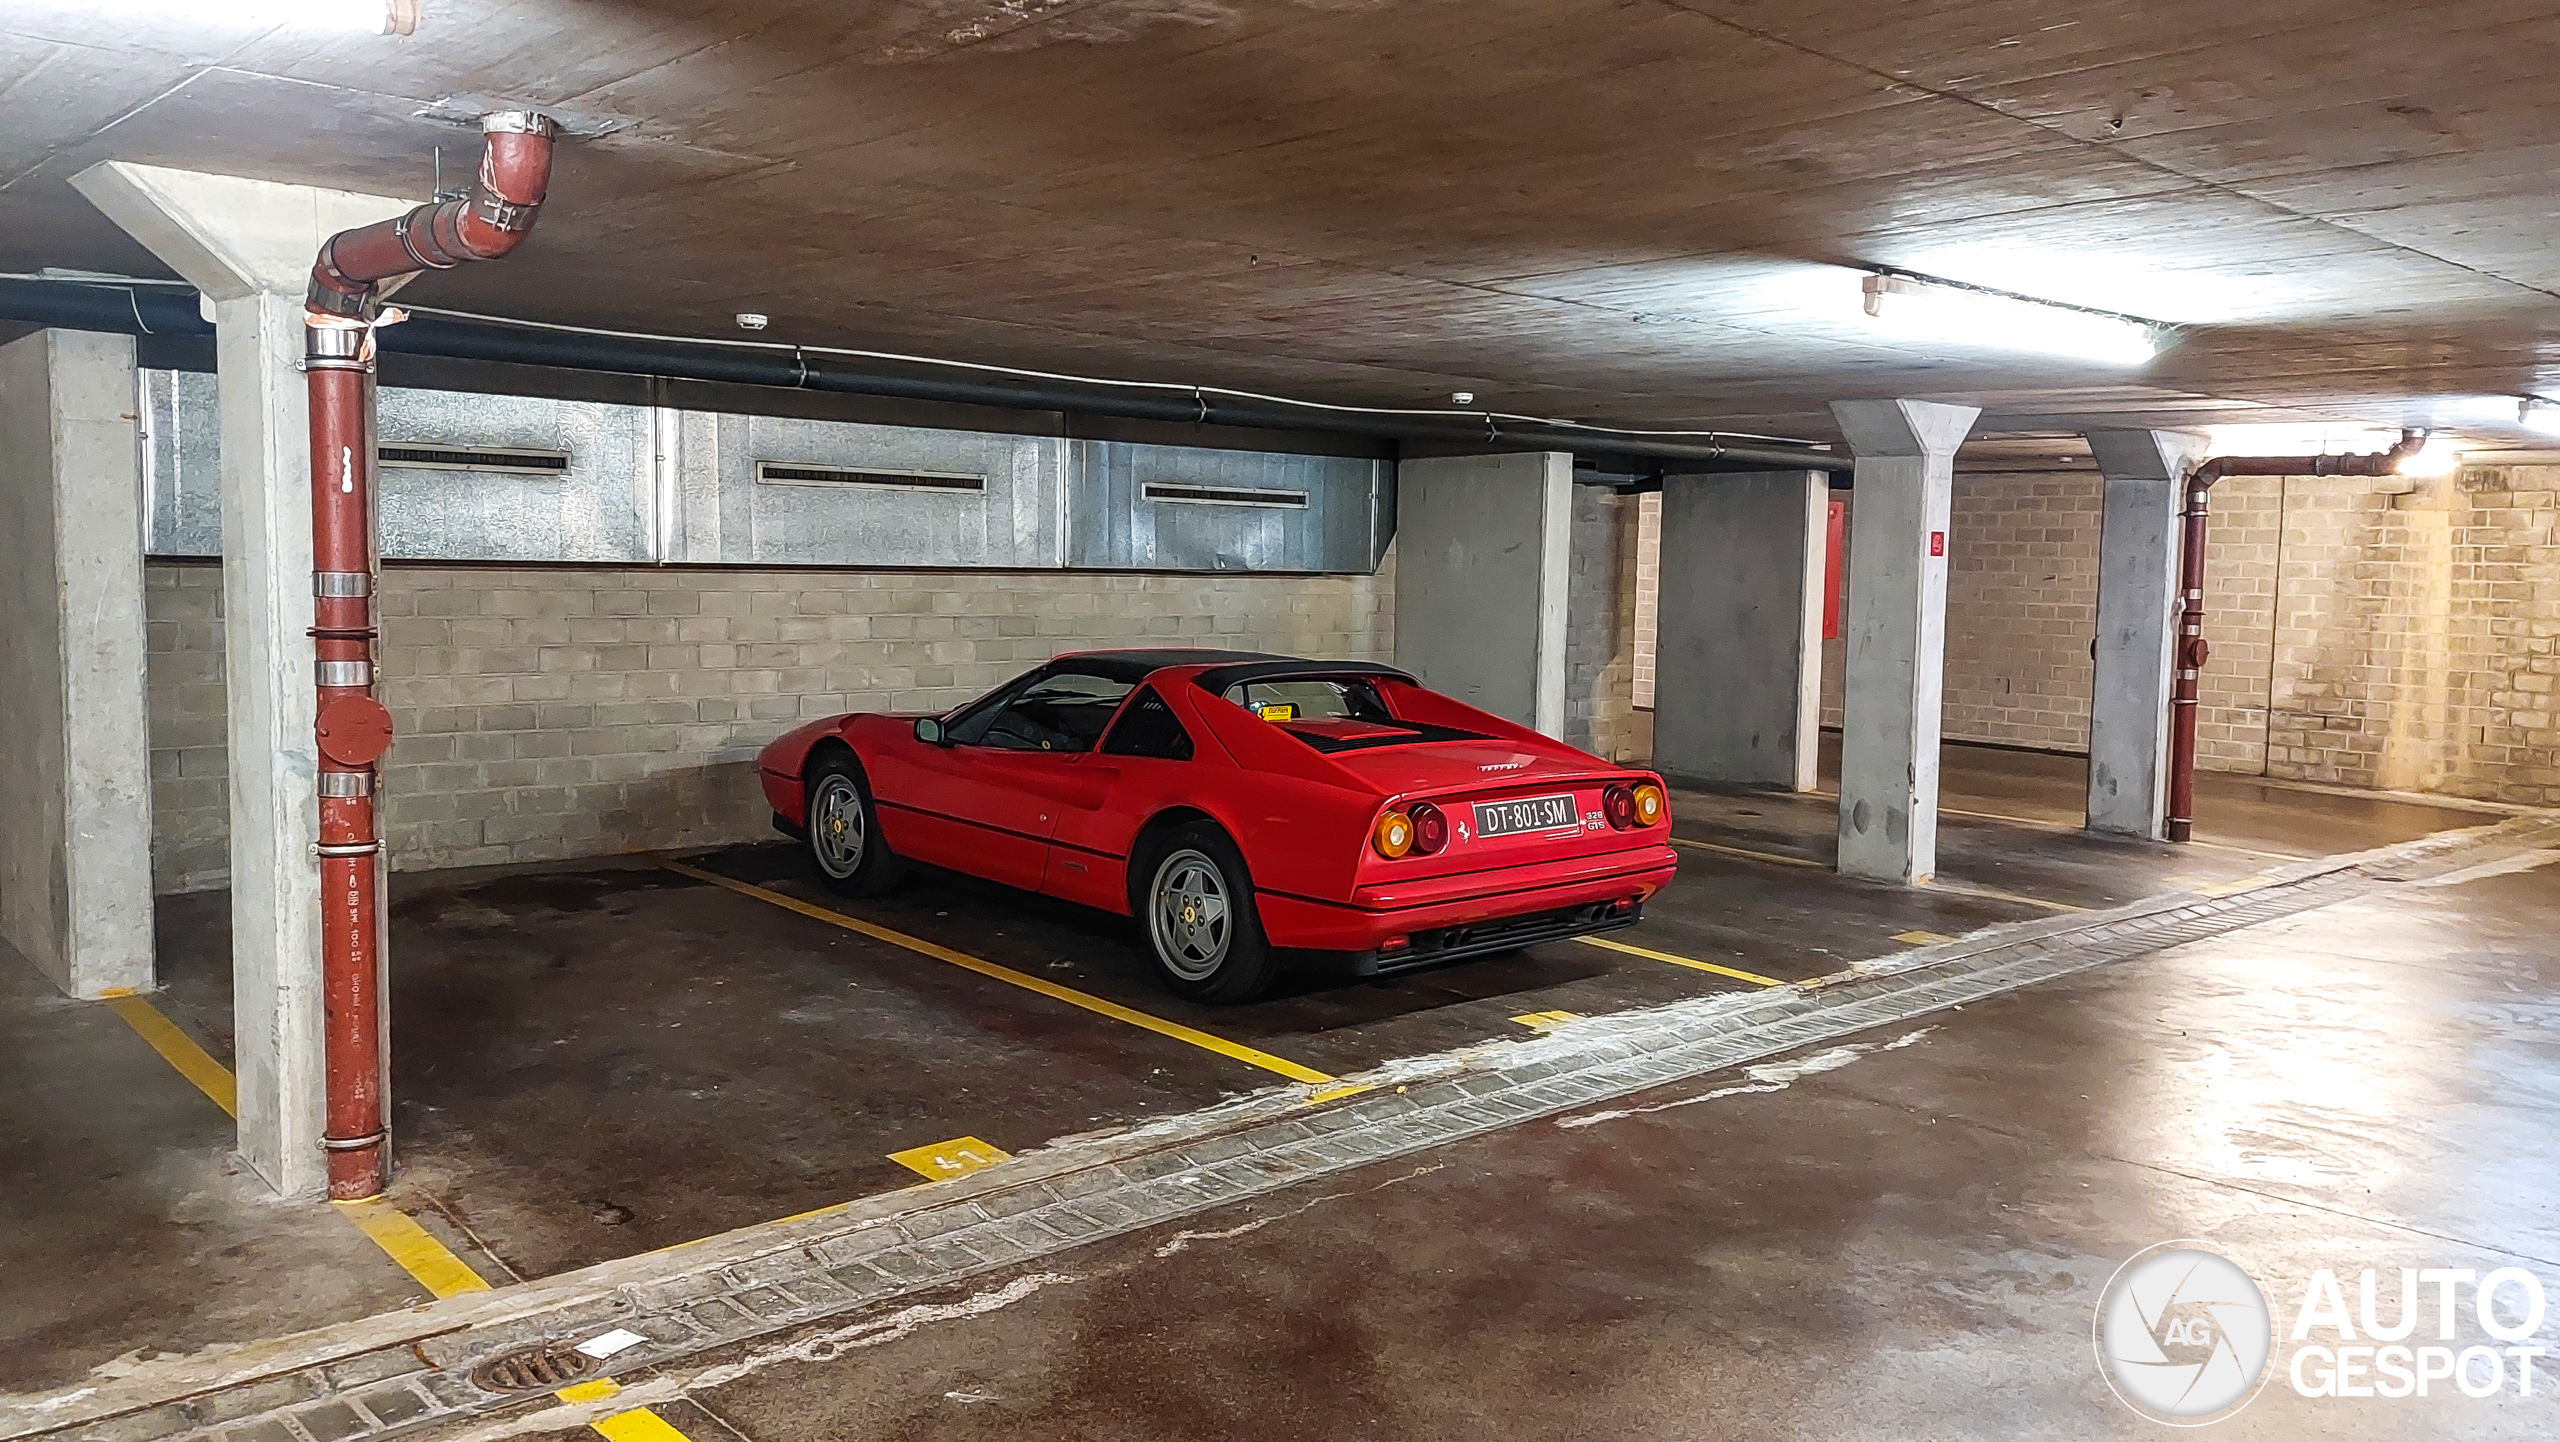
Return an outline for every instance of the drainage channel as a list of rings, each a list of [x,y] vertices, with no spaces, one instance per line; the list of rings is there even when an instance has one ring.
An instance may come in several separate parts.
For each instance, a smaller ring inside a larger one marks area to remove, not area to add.
[[[1310,1106],[1308,1088],[1275,1088],[1182,1118],[1052,1148],[926,1191],[894,1194],[524,1285],[144,1369],[126,1377],[44,1396],[0,1399],[0,1439],[39,1437],[98,1442],[355,1442],[422,1433],[508,1409],[548,1407],[535,1426],[567,1428],[681,1389],[681,1379],[644,1383],[609,1402],[572,1406],[530,1401],[511,1383],[529,1348],[557,1357],[608,1331],[625,1337],[608,1370],[629,1373],[1001,1269],[1344,1171],[1860,1032],[2530,850],[2560,847],[2560,817],[2540,812],[2496,825],[2284,868],[2254,890],[2219,897],[2185,892],[2103,912],[2020,923],[1872,962],[1812,982],[1564,1023],[1534,1040],[1497,1042],[1391,1064],[1357,1078],[1368,1090],[1328,1106]]]

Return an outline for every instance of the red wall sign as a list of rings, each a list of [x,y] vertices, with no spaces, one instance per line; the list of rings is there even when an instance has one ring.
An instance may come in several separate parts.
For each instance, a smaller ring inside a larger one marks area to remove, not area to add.
[[[1826,568],[1823,595],[1823,640],[1837,639],[1842,636],[1846,581],[1844,558],[1845,525],[1847,502],[1833,498],[1828,503],[1825,561]]]
[[[1929,538],[1929,555],[1934,558],[1943,558],[1946,553],[1946,533],[1942,531],[1932,531]]]

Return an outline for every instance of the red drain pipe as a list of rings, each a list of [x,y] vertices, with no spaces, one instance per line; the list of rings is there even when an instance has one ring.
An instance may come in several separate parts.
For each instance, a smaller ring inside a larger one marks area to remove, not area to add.
[[[2205,462],[2190,473],[2186,485],[2180,588],[2182,596],[2172,709],[2166,836],[2171,843],[2191,841],[2201,672],[2211,651],[2203,635],[2205,569],[2209,490],[2227,475],[2286,476],[2382,476],[2396,473],[2399,464],[2422,447],[2428,432],[2407,428],[2395,448],[2377,454],[2298,457],[2225,457]]]
[[[374,378],[373,327],[380,322],[385,281],[508,254],[532,227],[546,190],[557,126],[539,113],[507,112],[484,117],[485,153],[476,183],[464,198],[424,205],[397,219],[340,233],[324,243],[313,272],[306,317],[313,520],[319,817],[328,1189],[331,1200],[362,1200],[382,1193],[388,1173],[382,962],[375,902],[381,846],[374,800],[375,764],[391,744],[391,717],[372,693],[375,638],[371,415]]]

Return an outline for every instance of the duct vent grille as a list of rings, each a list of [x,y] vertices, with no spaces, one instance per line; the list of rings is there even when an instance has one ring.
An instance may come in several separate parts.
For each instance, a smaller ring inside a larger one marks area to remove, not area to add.
[[[847,485],[899,489],[962,492],[984,492],[987,482],[985,475],[869,469],[816,464],[760,461],[755,468],[758,483],[801,485]]]
[[[1305,509],[1308,504],[1308,492],[1301,490],[1259,487],[1228,487],[1182,483],[1150,482],[1142,486],[1145,499],[1156,502],[1294,509]]]
[[[413,442],[378,446],[377,465],[384,468],[466,471],[528,475],[562,475],[569,471],[571,456],[563,451],[450,445]]]

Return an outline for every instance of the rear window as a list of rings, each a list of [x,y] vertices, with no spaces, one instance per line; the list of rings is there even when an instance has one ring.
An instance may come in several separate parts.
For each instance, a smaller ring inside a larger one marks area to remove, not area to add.
[[[1105,754],[1189,761],[1195,753],[1192,740],[1169,706],[1152,687],[1143,689],[1124,707],[1101,747]]]
[[[1331,753],[1428,741],[1481,740],[1481,734],[1395,717],[1372,682],[1359,678],[1266,680],[1241,683],[1228,689],[1225,698],[1275,725],[1321,753]]]

